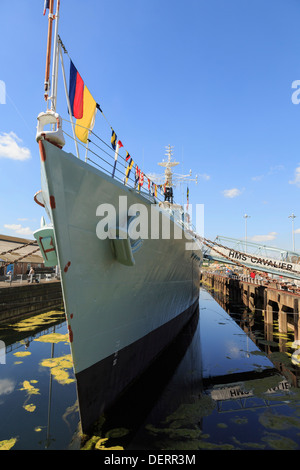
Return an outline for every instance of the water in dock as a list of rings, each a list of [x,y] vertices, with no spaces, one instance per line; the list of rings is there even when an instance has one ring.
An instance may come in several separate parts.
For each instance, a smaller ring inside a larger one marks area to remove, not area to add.
[[[231,311],[218,293],[201,288],[199,310],[187,327],[166,352],[98,423],[93,436],[81,437],[76,390],[64,313],[56,310],[33,316],[13,324],[0,324],[0,338],[7,348],[0,358],[0,449],[75,449],[82,448],[140,450],[213,450],[300,449],[300,414],[299,367],[292,332],[281,335],[274,317],[272,340],[266,337],[262,313],[257,315],[240,305],[231,306]]]

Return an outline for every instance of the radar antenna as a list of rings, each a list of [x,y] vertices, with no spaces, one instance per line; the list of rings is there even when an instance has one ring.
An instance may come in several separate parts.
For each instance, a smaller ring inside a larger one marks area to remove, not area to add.
[[[152,174],[148,176],[157,184],[165,184],[165,191],[164,193],[165,197],[165,201],[173,203],[173,187],[176,187],[185,182],[195,181],[197,185],[198,176],[197,174],[195,178],[191,178],[192,170],[186,175],[182,175],[173,173],[172,168],[180,164],[172,159],[174,146],[169,145],[165,147],[166,151],[165,155],[168,157],[166,161],[159,162],[158,165],[165,167],[164,175],[160,175]]]

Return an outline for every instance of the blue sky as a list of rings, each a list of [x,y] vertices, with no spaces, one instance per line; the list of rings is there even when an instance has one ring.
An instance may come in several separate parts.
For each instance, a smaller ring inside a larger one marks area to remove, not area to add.
[[[190,183],[190,204],[205,204],[205,237],[212,239],[219,235],[237,238],[245,237],[244,213],[250,214],[247,225],[248,239],[292,250],[292,224],[289,215],[295,213],[295,248],[300,252],[300,104],[292,103],[293,82],[300,79],[300,0],[288,0],[110,0],[62,0],[59,32],[68,52],[96,101],[100,103],[105,114],[126,148],[145,173],[159,173],[157,162],[163,158],[166,144],[174,145],[174,158],[181,162],[177,172],[198,174],[198,184]],[[43,0],[0,0],[0,80],[5,84],[6,98],[0,98],[0,234],[30,237],[39,225],[43,210],[33,202],[33,196],[40,188],[40,167],[38,149],[35,139],[37,114],[45,109],[43,91],[47,29],[47,16],[43,16]],[[99,113],[94,130],[109,141],[110,133]],[[67,117],[60,73],[58,112]],[[183,189],[177,196],[178,202],[182,202]]]

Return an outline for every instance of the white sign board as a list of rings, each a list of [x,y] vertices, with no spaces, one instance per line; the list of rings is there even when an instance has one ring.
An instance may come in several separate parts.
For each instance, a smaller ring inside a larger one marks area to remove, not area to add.
[[[300,264],[298,264],[282,261],[269,258],[258,255],[255,255],[247,253],[242,253],[233,249],[226,248],[222,248],[218,246],[215,251],[211,248],[211,256],[219,257],[220,256],[226,256],[228,260],[236,261],[242,264],[244,264],[258,270],[263,270],[263,268],[275,270],[280,273],[285,274],[295,274],[300,276]]]

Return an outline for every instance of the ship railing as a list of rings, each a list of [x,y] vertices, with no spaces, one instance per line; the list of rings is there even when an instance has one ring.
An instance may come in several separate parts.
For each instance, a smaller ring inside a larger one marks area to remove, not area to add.
[[[79,145],[84,149],[85,155],[85,162],[99,169],[104,173],[138,194],[147,201],[153,204],[159,204],[165,202],[164,193],[164,189],[163,185],[157,185],[157,195],[155,196],[151,180],[150,189],[148,186],[148,176],[144,173],[144,182],[141,187],[136,181],[135,174],[135,164],[132,168],[126,182],[126,171],[128,168],[128,162],[119,149],[117,161],[115,163],[115,152],[109,144],[93,131],[90,131],[87,145],[76,139],[77,146]],[[198,242],[195,232],[195,228],[190,223],[183,220],[178,216],[175,216],[175,212],[171,207],[168,211],[164,206],[164,208],[177,223],[181,225],[183,230],[191,235],[194,240]],[[71,141],[75,140],[73,136],[63,130],[64,135]],[[65,122],[71,124],[71,122],[65,119],[61,119]]]
[[[71,135],[63,129],[64,136],[73,141],[74,141],[84,149],[85,155],[85,162],[99,169],[107,175],[111,177],[125,186],[132,189],[150,202],[162,202],[164,199],[163,187],[157,187],[157,194],[155,197],[154,188],[151,181],[150,189],[148,186],[148,176],[144,172],[144,178],[143,185],[139,185],[135,177],[136,168],[135,167],[136,161],[131,169],[127,181],[126,178],[126,173],[129,166],[129,161],[121,154],[122,150],[119,149],[117,160],[115,160],[115,153],[110,144],[97,135],[94,131],[90,131],[87,144],[85,144]],[[69,120],[63,119],[64,122],[72,124]]]

